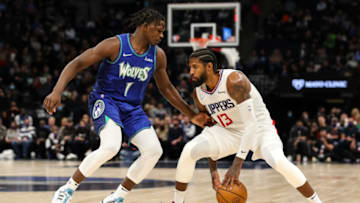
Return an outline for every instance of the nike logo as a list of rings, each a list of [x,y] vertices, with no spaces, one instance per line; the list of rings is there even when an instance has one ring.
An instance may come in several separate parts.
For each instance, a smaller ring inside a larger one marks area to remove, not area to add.
[[[123,57],[133,56],[131,55],[133,54],[125,54],[124,52]]]
[[[145,57],[145,59],[144,60],[152,63],[154,61],[150,58]]]
[[[218,91],[219,94],[223,94],[227,92],[224,91]]]
[[[241,153],[246,153],[246,151],[241,150]]]

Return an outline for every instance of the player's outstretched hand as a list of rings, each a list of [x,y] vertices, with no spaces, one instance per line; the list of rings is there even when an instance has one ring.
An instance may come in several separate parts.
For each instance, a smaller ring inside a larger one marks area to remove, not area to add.
[[[231,190],[234,184],[240,184],[239,180],[240,170],[241,168],[234,165],[233,165],[228,169],[227,173],[226,173],[223,181],[222,184],[225,187],[229,187],[229,185]]]
[[[199,113],[197,114],[191,118],[191,122],[199,126],[200,127],[210,126],[214,125],[214,121],[213,120],[208,114],[204,113]]]
[[[53,91],[44,99],[43,103],[44,107],[49,114],[52,115],[55,111],[56,113],[56,109],[61,103],[61,93],[55,92],[57,91]]]

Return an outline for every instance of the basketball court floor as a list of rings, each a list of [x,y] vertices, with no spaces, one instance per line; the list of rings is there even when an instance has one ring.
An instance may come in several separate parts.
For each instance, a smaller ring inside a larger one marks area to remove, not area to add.
[[[70,175],[74,172],[79,163],[75,161],[0,161],[0,203],[21,203],[26,202],[49,203],[52,195],[55,190],[67,180]],[[308,178],[317,191],[324,202],[329,203],[360,203],[360,165],[352,164],[338,164],[312,163],[299,166]],[[245,184],[248,190],[248,203],[295,203],[308,202],[294,189],[276,172],[270,168],[263,162],[248,162],[242,171],[240,177],[241,181]],[[157,166],[144,181],[133,190],[124,203],[170,203],[173,197],[175,169],[177,163],[171,162],[163,162],[157,164]],[[75,194],[72,203],[98,203],[106,196],[115,189],[125,175],[129,164],[117,161],[108,163],[97,171],[94,175],[83,183]],[[189,188],[187,195],[186,203],[216,203],[215,192],[212,190],[209,172],[205,162],[198,164],[193,180]],[[220,164],[220,172],[222,176],[225,174],[228,163]]]

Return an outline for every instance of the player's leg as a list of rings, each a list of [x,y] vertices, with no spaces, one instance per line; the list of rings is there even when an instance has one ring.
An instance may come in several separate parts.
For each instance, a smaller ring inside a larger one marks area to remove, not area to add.
[[[69,201],[73,193],[84,179],[92,174],[103,164],[117,154],[120,148],[122,136],[121,135],[121,129],[113,120],[109,119],[102,130],[100,132],[100,144],[99,148],[88,155],[82,162],[77,170],[65,185],[59,188],[55,193],[52,200],[53,203],[65,203]]]
[[[151,126],[150,128],[142,130],[133,137],[131,141],[139,150],[141,154],[135,162],[131,165],[129,169],[126,177],[124,181],[119,186],[115,192],[104,199],[103,203],[111,202],[115,199],[125,199],[129,191],[144,179],[154,167],[157,162],[160,158],[162,154],[162,149],[159,141],[156,134],[155,130]]]
[[[261,152],[262,156],[267,163],[274,169],[284,176],[287,181],[295,188],[306,198],[311,202],[316,203],[322,203],[316,192],[312,188],[307,180],[301,170],[286,158],[283,152],[281,142],[275,130],[271,130],[263,133],[261,144]]]
[[[185,198],[185,192],[187,188],[188,184],[191,180],[193,176],[195,169],[196,162],[201,158],[210,157],[214,160],[236,153],[238,144],[239,146],[240,139],[235,139],[226,129],[216,126],[204,129],[202,133],[186,144],[182,152],[177,166],[176,175],[176,179],[174,199],[174,203],[183,203]]]

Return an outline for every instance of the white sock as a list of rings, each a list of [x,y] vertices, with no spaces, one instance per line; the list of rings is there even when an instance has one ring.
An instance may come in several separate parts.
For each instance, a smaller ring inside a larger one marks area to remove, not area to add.
[[[180,191],[175,189],[174,198],[174,202],[177,203],[182,203],[184,202],[185,194],[186,191]]]
[[[75,180],[72,179],[74,178],[71,177],[66,184],[67,186],[71,188],[71,189],[75,191],[78,187],[79,186],[79,182],[78,184]]]
[[[311,197],[307,198],[309,202],[314,203],[322,203],[320,199],[319,198],[319,197],[315,191],[314,193]]]
[[[113,195],[116,197],[120,197],[125,198],[129,192],[127,189],[120,184],[117,189],[114,193]]]

